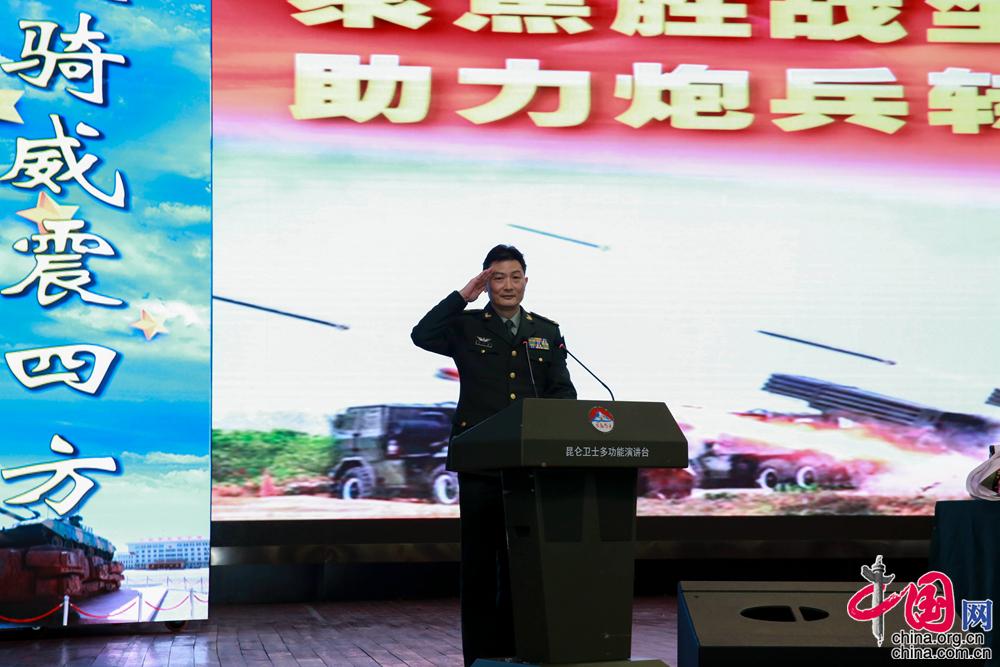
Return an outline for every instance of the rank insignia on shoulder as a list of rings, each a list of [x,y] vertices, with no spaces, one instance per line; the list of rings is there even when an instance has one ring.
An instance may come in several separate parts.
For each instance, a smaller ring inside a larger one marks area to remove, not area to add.
[[[486,348],[493,348],[492,338],[480,336],[475,336],[475,345]]]
[[[527,341],[528,345],[530,349],[548,350],[550,349],[549,342],[546,338],[540,337],[530,337]]]
[[[558,326],[558,322],[552,320],[537,313],[529,313],[529,319],[532,319],[532,315],[534,318],[553,325]]]

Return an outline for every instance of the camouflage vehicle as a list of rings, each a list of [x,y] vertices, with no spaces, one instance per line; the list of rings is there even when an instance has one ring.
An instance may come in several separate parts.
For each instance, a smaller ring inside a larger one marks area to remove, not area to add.
[[[340,457],[329,473],[334,494],[343,499],[378,497],[428,498],[437,503],[454,504],[458,501],[458,475],[446,470],[447,447],[455,411],[455,403],[436,404],[387,404],[351,407],[332,418],[332,433],[339,446]]]

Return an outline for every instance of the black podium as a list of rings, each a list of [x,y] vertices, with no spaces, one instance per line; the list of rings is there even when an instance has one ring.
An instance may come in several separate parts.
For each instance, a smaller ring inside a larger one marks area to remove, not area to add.
[[[665,404],[648,402],[602,402],[525,398],[451,440],[450,468],[461,473],[501,472],[511,576],[517,662],[535,664],[619,664],[649,667],[664,665],[658,660],[630,661],[633,587],[637,468],[648,467],[685,467],[688,462],[687,442]],[[498,660],[476,660],[476,667],[509,664]]]

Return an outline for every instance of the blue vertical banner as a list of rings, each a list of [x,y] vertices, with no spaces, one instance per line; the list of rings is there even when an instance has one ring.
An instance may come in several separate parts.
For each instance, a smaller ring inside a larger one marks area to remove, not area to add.
[[[207,617],[210,514],[211,337],[210,10],[208,3],[113,0],[50,2],[7,2],[0,11],[0,324],[0,416],[0,627],[198,619]]]

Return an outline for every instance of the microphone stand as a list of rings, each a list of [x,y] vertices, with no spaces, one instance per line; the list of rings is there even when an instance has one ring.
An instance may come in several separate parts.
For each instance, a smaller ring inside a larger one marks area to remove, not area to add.
[[[529,370],[529,375],[532,385],[535,396],[535,398],[539,398],[538,394],[533,373],[530,350],[528,345],[528,341],[524,340],[522,343],[524,347]]]
[[[567,348],[564,343],[560,343],[559,348],[566,352],[571,357],[607,390],[613,402],[615,400],[614,395],[611,389],[571,352]]]

